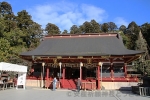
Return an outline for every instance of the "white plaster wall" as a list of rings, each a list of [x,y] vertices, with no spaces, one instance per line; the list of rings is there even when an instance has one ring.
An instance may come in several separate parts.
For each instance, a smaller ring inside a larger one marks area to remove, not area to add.
[[[102,86],[106,89],[104,90],[118,89],[122,88],[125,89],[130,89],[132,85],[133,86],[137,86],[138,82],[102,82]],[[26,86],[40,87],[41,85],[41,81],[39,80],[26,80]],[[101,85],[100,84],[100,86],[101,86]]]
[[[41,85],[41,80],[26,80],[26,86],[27,86],[40,87]]]
[[[102,86],[107,90],[108,88],[108,90],[113,89],[122,89],[126,90],[131,89],[131,86],[137,86],[138,82],[102,82]]]

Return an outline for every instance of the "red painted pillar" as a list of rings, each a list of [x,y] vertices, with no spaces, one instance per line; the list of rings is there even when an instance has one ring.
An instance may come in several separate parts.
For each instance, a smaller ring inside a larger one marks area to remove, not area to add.
[[[46,78],[47,76],[46,80],[47,78],[46,86],[47,84],[47,88],[48,90],[48,86],[49,76],[49,67],[47,65],[47,71]]]
[[[82,67],[80,67],[80,79],[82,82]]]
[[[49,67],[47,67],[47,76],[46,74],[47,77],[47,81],[49,78]]]
[[[100,88],[100,66],[98,66],[97,69],[97,75],[98,87],[97,89],[99,90]]]
[[[111,63],[111,78],[115,77],[114,76],[113,71],[113,63]]]
[[[64,82],[65,76],[65,67],[63,67],[63,81],[62,85],[64,86]]]
[[[127,63],[124,63],[124,72],[126,78],[127,76]]]

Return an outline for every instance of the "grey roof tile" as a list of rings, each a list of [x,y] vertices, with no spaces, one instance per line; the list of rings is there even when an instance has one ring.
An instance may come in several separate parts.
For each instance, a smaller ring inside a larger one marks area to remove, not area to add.
[[[74,37],[76,36],[68,37],[63,37],[63,36],[58,38],[58,36],[55,38],[45,38],[38,47],[34,50],[22,53],[19,55],[26,56],[33,56],[31,55],[38,56],[93,56],[110,55],[133,55],[143,53],[143,51],[141,51],[129,50],[125,48],[123,43],[121,39],[116,36],[92,36]]]

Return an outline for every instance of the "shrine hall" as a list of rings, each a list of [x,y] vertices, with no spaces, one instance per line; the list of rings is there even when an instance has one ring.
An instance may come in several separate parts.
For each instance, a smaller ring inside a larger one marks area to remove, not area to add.
[[[38,86],[47,88],[51,88],[53,78],[56,77],[58,81],[57,88],[74,89],[76,88],[76,82],[78,78],[80,78],[82,82],[82,89],[86,90],[88,89],[92,89],[92,90],[96,89],[98,90],[103,88],[106,89],[118,89],[124,87],[128,87],[129,85],[133,85],[137,84],[138,80],[137,75],[129,76],[127,72],[128,67],[127,65],[133,61],[136,60],[141,57],[141,56],[144,52],[143,51],[131,50],[128,49],[124,46],[122,38],[119,34],[120,33],[90,33],[86,34],[65,34],[45,36],[37,48],[31,51],[24,52],[20,54],[21,58],[29,61],[32,62],[32,66],[33,72],[31,76],[27,76],[27,80],[26,85]]]

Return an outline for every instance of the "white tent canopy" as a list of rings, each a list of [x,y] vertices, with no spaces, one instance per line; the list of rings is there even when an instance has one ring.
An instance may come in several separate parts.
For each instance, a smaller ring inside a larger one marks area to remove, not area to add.
[[[24,90],[25,88],[26,75],[27,71],[27,66],[20,65],[3,62],[0,62],[0,71],[11,71],[18,72],[18,76],[16,89],[18,89],[18,85],[23,85]]]
[[[8,63],[4,62],[0,62],[0,70],[3,71],[9,71],[22,72],[27,72],[27,66],[20,65]]]

